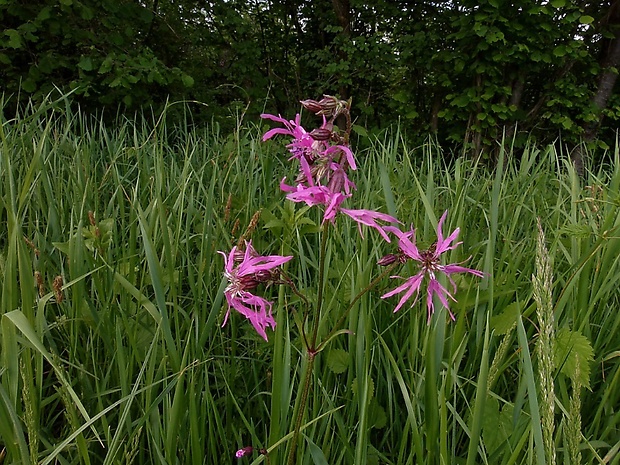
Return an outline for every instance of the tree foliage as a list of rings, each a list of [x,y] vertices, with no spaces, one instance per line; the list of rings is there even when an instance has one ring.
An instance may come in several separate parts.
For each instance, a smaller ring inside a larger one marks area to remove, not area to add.
[[[206,119],[257,114],[265,110],[283,113],[298,107],[298,100],[327,93],[352,98],[358,122],[369,128],[382,128],[398,120],[412,134],[435,133],[441,141],[464,142],[481,153],[505,136],[523,144],[525,137],[556,138],[561,133],[565,141],[593,140],[597,134],[611,142],[620,117],[618,92],[613,92],[620,55],[620,0],[479,0],[403,2],[388,0],[369,3],[356,0],[230,0],[161,2],[96,0],[41,0],[33,2],[6,0],[0,3],[0,18],[5,30],[0,36],[0,74],[7,94],[39,98],[55,87],[75,91],[77,100],[88,107],[161,103],[167,98],[187,98],[205,103],[196,114]]]

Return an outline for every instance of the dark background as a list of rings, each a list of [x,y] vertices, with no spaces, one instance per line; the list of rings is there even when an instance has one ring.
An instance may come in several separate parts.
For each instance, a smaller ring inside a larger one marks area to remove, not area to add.
[[[422,140],[432,133],[444,147],[465,148],[476,154],[492,153],[502,139],[517,147],[532,139],[547,142],[559,139],[572,146],[584,141],[592,148],[614,146],[620,115],[620,99],[614,87],[620,60],[620,0],[594,1],[544,0],[378,1],[334,0],[176,1],[100,0],[0,0],[0,80],[2,84],[4,119],[12,117],[22,103],[41,101],[54,94],[72,92],[71,99],[84,112],[131,115],[146,107],[157,111],[166,103],[188,99],[194,124],[217,122],[232,129],[241,117],[252,122],[263,111],[292,116],[299,110],[299,99],[318,98],[324,93],[352,99],[357,133],[364,134],[398,123],[410,138]],[[184,105],[178,105],[179,117]]]

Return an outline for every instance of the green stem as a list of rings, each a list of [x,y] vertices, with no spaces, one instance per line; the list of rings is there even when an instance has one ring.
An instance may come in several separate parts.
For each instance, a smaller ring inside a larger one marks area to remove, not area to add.
[[[313,351],[316,345],[316,341],[318,336],[318,331],[323,300],[324,281],[325,271],[325,258],[329,223],[325,223],[321,239],[319,261],[319,275],[318,292],[316,314],[314,315],[311,342],[309,352]]]
[[[314,362],[317,352],[308,349],[308,362],[305,373],[305,377],[300,402],[297,413],[295,423],[291,446],[287,462],[288,465],[293,465],[295,462],[295,455],[304,412],[307,399],[310,388],[311,379],[314,365]]]
[[[313,371],[314,362],[317,352],[315,349],[320,319],[323,297],[325,259],[329,222],[323,228],[323,233],[321,239],[319,261],[319,276],[316,312],[313,319],[312,335],[309,344],[304,333],[302,333],[306,347],[308,358],[308,364],[306,369],[303,387],[301,392],[301,396],[296,416],[291,446],[287,463],[293,465],[300,431],[305,409]]]

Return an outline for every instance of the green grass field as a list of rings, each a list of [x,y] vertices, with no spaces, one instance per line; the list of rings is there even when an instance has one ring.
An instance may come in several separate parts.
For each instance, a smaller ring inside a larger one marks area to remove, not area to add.
[[[16,118],[2,121],[0,141],[0,464],[171,464],[286,463],[307,359],[299,328],[304,303],[285,286],[268,288],[278,326],[266,343],[244,318],[234,312],[222,328],[226,307],[222,252],[230,250],[244,233],[261,253],[295,256],[284,268],[313,307],[316,303],[322,212],[284,200],[277,183],[294,172],[282,140],[260,142],[266,123],[241,127],[233,134],[168,123],[164,114],[143,125],[121,118],[113,127],[58,106],[34,108]],[[396,284],[387,277],[355,303],[343,324],[347,332],[335,336],[316,357],[295,464],[620,464],[620,158],[617,147],[605,164],[580,181],[555,147],[527,147],[518,157],[508,152],[494,171],[462,158],[446,167],[438,146],[409,147],[396,130],[353,143],[359,167],[353,179],[358,188],[348,206],[380,210],[416,226],[419,244],[431,245],[439,216],[449,208],[445,231],[460,227],[462,244],[448,258],[488,273],[485,279],[459,274],[453,323],[441,308],[428,325],[424,300],[393,314],[398,298],[379,298]],[[325,256],[327,273],[318,338],[327,336],[351,300],[381,272],[376,260],[396,249],[370,228],[360,237],[355,223],[342,216],[331,230]],[[246,445],[267,451],[236,460],[234,452]],[[262,212],[254,231],[246,230],[257,210]]]

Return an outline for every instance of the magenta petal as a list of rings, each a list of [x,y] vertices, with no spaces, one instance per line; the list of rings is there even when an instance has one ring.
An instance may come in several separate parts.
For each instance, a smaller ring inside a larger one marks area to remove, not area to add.
[[[424,275],[421,273],[419,273],[408,279],[401,285],[389,292],[380,297],[383,298],[387,298],[404,291],[406,291],[404,295],[401,298],[398,304],[394,310],[396,313],[413,294],[415,291],[416,297],[411,305],[415,304],[417,300],[419,293],[420,286],[422,282]]]
[[[454,264],[449,264],[451,265],[446,265],[442,267],[441,271],[447,274],[458,273],[469,273],[479,277],[484,277],[485,273],[481,271],[469,268],[464,267]]]
[[[291,124],[290,123],[289,121],[284,118],[280,116],[276,116],[271,114],[261,114],[260,117],[264,119],[268,119],[277,122],[287,125]]]
[[[290,135],[292,134],[290,130],[285,129],[281,128],[273,128],[268,131],[263,135],[262,140],[265,141],[269,139],[278,134],[286,135]]]
[[[284,192],[295,192],[295,187],[285,184],[284,182],[286,178],[285,176],[280,182],[280,189]]]
[[[380,226],[377,222],[377,220],[388,222],[397,222],[397,219],[389,215],[379,212],[368,210],[359,210],[341,209],[341,211],[357,222],[376,229],[387,242],[391,242],[389,237],[384,229],[386,226]]]

